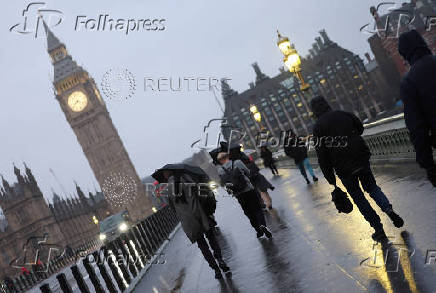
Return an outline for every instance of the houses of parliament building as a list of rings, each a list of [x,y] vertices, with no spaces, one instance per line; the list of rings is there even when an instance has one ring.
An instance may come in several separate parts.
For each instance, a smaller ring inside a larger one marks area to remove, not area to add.
[[[74,250],[96,242],[98,238],[99,229],[92,219],[95,215],[99,220],[105,217],[110,208],[102,193],[97,192],[86,197],[80,187],[76,185],[77,193],[76,197],[65,199],[54,193],[52,202],[48,203],[43,195],[31,170],[26,165],[23,175],[20,169],[14,166],[14,172],[17,178],[17,182],[11,184],[2,177],[2,186],[0,190],[0,203],[5,219],[1,220],[0,231],[0,278],[20,272],[10,263],[24,256],[25,250],[29,250],[29,246],[35,245],[35,243],[29,243],[29,239],[37,239],[46,236],[46,242],[62,248],[68,247]]]

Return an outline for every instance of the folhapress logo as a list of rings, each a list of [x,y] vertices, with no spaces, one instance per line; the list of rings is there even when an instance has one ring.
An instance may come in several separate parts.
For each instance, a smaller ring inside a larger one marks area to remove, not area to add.
[[[62,12],[58,10],[48,9],[45,2],[33,2],[28,4],[26,8],[22,12],[22,21],[14,25],[10,28],[10,32],[21,34],[33,34],[36,39],[40,35],[40,31],[43,30],[42,23],[42,17],[46,22],[47,26],[50,28],[54,27],[60,24],[63,20],[64,16]]]
[[[162,31],[166,29],[165,25],[166,19],[161,18],[147,19],[127,19],[121,18],[115,19],[111,17],[107,14],[103,15],[101,14],[96,18],[89,18],[84,15],[77,15],[75,23],[75,30],[78,31],[82,30],[97,31],[124,31],[127,36],[130,32],[139,31]]]

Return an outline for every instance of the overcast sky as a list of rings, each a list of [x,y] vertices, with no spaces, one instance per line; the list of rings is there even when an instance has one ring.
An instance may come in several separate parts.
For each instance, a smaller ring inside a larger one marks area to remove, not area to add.
[[[372,20],[368,10],[371,5],[375,5],[380,1],[362,0],[222,1],[124,1],[46,1],[47,8],[63,11],[64,20],[52,29],[76,61],[85,68],[99,85],[105,72],[112,68],[127,68],[136,77],[137,87],[135,94],[127,100],[106,100],[107,107],[140,177],[146,176],[166,163],[181,161],[192,154],[191,142],[202,137],[202,126],[211,119],[220,117],[221,113],[211,92],[159,92],[143,91],[143,77],[200,77],[231,78],[230,85],[239,92],[245,91],[255,76],[251,64],[257,61],[264,74],[275,76],[283,61],[276,44],[276,28],[290,39],[302,55],[306,55],[320,29],[326,29],[331,39],[340,45],[362,56],[369,51],[366,35],[359,32],[359,28]],[[48,170],[53,169],[67,193],[74,192],[74,179],[87,191],[99,187],[77,140],[52,92],[52,67],[46,49],[45,35],[41,31],[40,37],[10,32],[10,26],[23,22],[22,11],[30,1],[5,1],[2,6],[0,60],[1,67],[0,76],[2,90],[0,112],[1,134],[0,172],[10,181],[14,181],[12,162],[21,167],[23,160],[31,167],[46,197],[51,198],[51,188],[62,194],[62,188]],[[77,15],[96,19],[101,14],[106,14],[115,19],[165,19],[165,31],[135,31],[128,34],[120,31],[100,31],[74,30]],[[34,23],[35,14],[30,14],[28,22]]]

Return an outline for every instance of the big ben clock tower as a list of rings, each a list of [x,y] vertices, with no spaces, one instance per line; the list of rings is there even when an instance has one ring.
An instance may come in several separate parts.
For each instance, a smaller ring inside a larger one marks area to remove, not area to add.
[[[112,212],[117,212],[127,209],[131,217],[135,221],[145,217],[151,213],[151,201],[147,198],[144,187],[134,167],[122,142],[93,78],[89,76],[88,72],[76,64],[67,51],[65,46],[49,29],[45,22],[43,22],[47,37],[47,50],[50,56],[54,69],[53,83],[55,90],[56,97],[67,120],[74,132],[107,200],[111,206]]]

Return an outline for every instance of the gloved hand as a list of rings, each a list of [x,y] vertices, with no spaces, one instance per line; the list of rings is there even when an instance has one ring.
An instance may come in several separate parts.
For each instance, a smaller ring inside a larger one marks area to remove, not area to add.
[[[427,169],[427,176],[429,180],[433,185],[435,188],[436,186],[436,166],[433,166]]]

